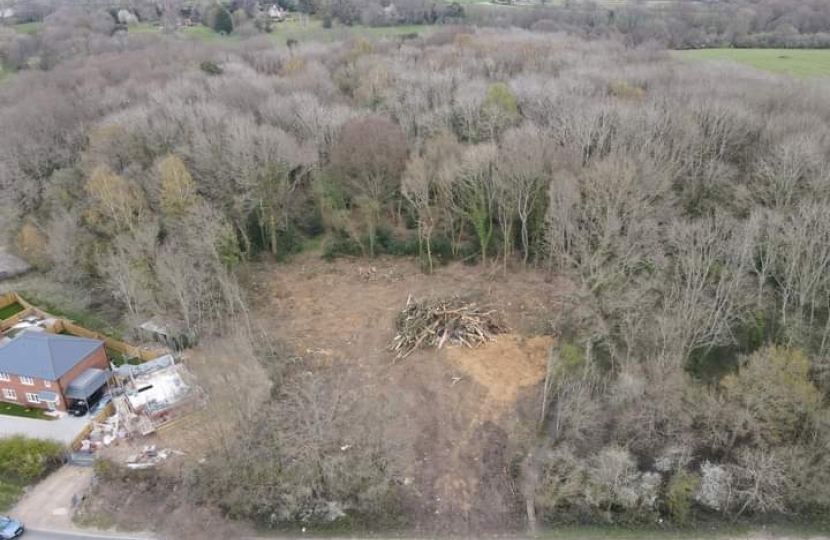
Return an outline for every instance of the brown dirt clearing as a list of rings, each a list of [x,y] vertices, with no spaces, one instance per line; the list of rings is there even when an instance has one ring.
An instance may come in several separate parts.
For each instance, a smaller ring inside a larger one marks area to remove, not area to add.
[[[452,264],[426,276],[414,262],[397,259],[323,261],[311,255],[302,255],[289,265],[261,265],[253,275],[254,313],[258,323],[289,343],[318,370],[347,368],[358,377],[365,396],[369,396],[393,419],[384,431],[402,447],[410,498],[408,505],[419,533],[469,533],[508,530],[522,519],[523,508],[510,464],[520,451],[513,442],[532,420],[520,413],[519,401],[536,398],[535,388],[543,379],[551,338],[544,335],[558,314],[570,286],[565,280],[547,281],[540,272],[518,268],[510,271],[507,277],[498,269]],[[487,308],[497,310],[512,332],[499,336],[497,341],[476,349],[453,347],[420,350],[397,362],[388,347],[395,333],[395,320],[410,294],[416,297],[470,296]]]

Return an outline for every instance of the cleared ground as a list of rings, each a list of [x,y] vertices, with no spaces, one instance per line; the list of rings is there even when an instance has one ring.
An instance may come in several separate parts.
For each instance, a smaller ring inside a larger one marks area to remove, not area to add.
[[[785,73],[803,77],[816,76],[830,76],[830,50],[780,49],[700,49],[698,50],[678,51],[676,54],[684,58],[704,60],[721,60],[738,62],[762,70],[777,73]]]
[[[438,269],[432,277],[422,273],[414,262],[397,259],[338,261],[329,264],[310,254],[298,257],[291,265],[264,266],[254,276],[255,313],[260,323],[282,338],[320,370],[334,370],[356,380],[364,395],[370,395],[391,421],[384,427],[388,438],[399,444],[409,480],[410,509],[419,533],[463,533],[503,531],[515,527],[524,510],[517,479],[511,476],[511,463],[523,455],[519,446],[535,417],[538,387],[544,377],[548,350],[554,341],[546,335],[551,320],[557,316],[570,285],[564,281],[547,281],[542,273],[514,268],[505,279],[501,269],[455,264]],[[464,348],[424,349],[396,362],[388,347],[395,333],[395,319],[409,297],[449,297],[457,294],[473,297],[480,303],[499,311],[510,330],[495,342],[474,350]]]
[[[65,465],[31,488],[10,512],[15,518],[21,520],[29,529],[72,530],[73,494],[80,498],[88,491],[93,475],[93,468],[82,468]]]

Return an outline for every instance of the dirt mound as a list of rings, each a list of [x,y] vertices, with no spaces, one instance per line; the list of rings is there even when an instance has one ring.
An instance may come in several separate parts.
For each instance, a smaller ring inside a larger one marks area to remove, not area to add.
[[[487,390],[488,398],[501,404],[514,403],[521,389],[541,382],[545,375],[548,352],[554,341],[550,336],[539,336],[527,338],[514,334],[507,334],[498,337],[496,341],[474,349],[464,348],[451,348],[446,350],[446,358],[472,379]]]

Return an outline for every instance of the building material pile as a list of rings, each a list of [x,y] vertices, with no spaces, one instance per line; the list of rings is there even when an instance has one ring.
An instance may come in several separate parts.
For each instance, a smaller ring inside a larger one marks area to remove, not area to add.
[[[116,385],[113,391],[113,404],[123,427],[131,434],[148,435],[160,427],[202,407],[205,399],[203,391],[183,364],[177,363],[171,355],[166,355],[139,365],[122,365],[115,372]]]
[[[170,449],[165,449],[157,450],[155,445],[147,445],[142,448],[140,452],[129,456],[126,460],[127,467],[130,469],[146,469],[153,468],[172,455],[183,455],[185,453]]]
[[[495,311],[483,309],[474,302],[469,302],[459,296],[448,300],[418,300],[409,296],[405,309],[399,314],[397,322],[398,333],[393,340],[391,347],[397,358],[404,358],[422,346],[434,346],[440,349],[446,344],[475,347],[495,339],[495,335],[506,332],[507,328],[499,320]]]

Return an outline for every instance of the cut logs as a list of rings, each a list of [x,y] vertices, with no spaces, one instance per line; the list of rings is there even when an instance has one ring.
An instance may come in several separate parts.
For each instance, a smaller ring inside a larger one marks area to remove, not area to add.
[[[506,332],[507,328],[499,320],[495,311],[483,309],[474,302],[470,302],[460,297],[444,300],[417,300],[410,295],[407,301],[406,308],[398,315],[397,326],[398,333],[393,340],[391,348],[399,359],[406,357],[418,348],[432,346],[440,349],[446,344],[475,347],[495,339],[495,335]]]

